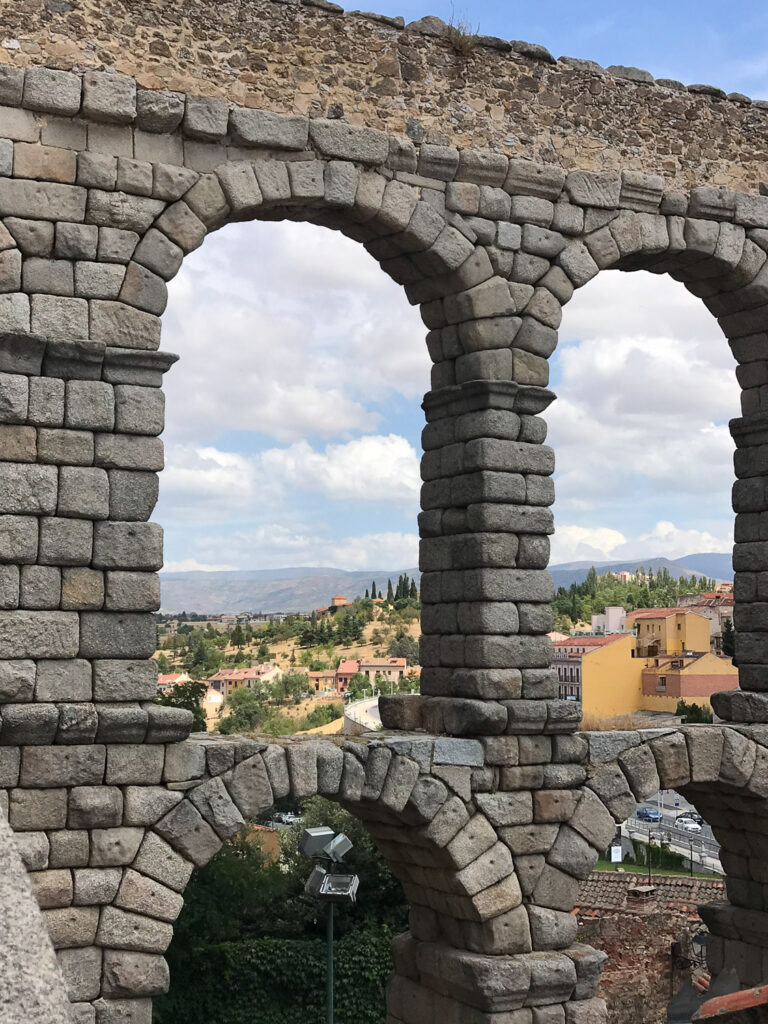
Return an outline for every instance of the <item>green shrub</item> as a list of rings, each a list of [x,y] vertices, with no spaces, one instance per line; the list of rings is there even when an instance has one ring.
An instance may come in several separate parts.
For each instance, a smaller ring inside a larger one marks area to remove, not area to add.
[[[155,1000],[154,1024],[321,1024],[325,1024],[325,980],[326,944],[322,939],[298,940],[261,938],[196,948],[183,963],[174,962],[170,994]],[[335,1018],[338,1024],[385,1024],[384,986],[392,967],[390,949],[393,934],[386,926],[352,932],[335,942]]]

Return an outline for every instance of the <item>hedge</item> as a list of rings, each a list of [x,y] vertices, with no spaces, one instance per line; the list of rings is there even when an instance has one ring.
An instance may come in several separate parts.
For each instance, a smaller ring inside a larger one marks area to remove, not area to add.
[[[326,943],[322,940],[259,938],[197,948],[180,962],[171,964],[171,988],[168,994],[155,1000],[153,1024],[322,1024],[326,1022],[325,999]],[[384,926],[351,932],[335,943],[335,1024],[385,1024],[384,985],[392,968],[391,953],[392,932]]]

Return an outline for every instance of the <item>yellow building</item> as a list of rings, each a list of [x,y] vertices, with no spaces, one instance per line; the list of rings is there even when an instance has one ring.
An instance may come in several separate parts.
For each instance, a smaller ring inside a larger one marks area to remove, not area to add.
[[[710,624],[707,618],[681,608],[667,609],[645,609],[627,613],[627,626],[636,628],[637,633],[573,636],[554,641],[552,667],[557,671],[560,699],[582,701],[584,717],[606,719],[644,711],[674,713],[680,699],[709,707],[711,693],[738,688],[738,671],[729,658],[710,653]]]
[[[652,658],[662,654],[704,653],[710,651],[710,623],[707,618],[685,608],[661,608],[641,609],[626,613],[626,624],[628,629],[635,629],[637,639],[636,656],[642,658]]]
[[[642,670],[642,710],[674,712],[680,699],[711,709],[710,698],[714,692],[738,689],[738,670],[729,657],[708,652],[701,654],[677,655],[663,655],[647,660]]]
[[[222,693],[214,688],[209,686],[206,691],[201,703],[206,715],[206,727],[208,731],[214,730],[219,719],[225,698]]]
[[[609,718],[632,713],[640,709],[642,698],[641,676],[643,663],[635,657],[635,636],[627,633],[602,636],[573,636],[553,643],[554,656],[552,667],[557,670],[560,698],[567,700],[581,700],[584,715],[588,717]]]

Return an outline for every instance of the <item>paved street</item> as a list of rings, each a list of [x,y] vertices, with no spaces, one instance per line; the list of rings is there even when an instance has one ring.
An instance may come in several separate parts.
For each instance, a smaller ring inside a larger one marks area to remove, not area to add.
[[[658,843],[660,837],[676,852],[683,854],[687,858],[693,857],[694,868],[722,872],[719,860],[719,845],[715,839],[709,826],[704,822],[701,833],[690,833],[676,826],[675,819],[688,810],[694,809],[692,805],[676,792],[670,790],[657,794],[640,806],[659,809],[662,817],[660,822],[645,821],[634,815],[622,825],[622,834],[628,837]]]

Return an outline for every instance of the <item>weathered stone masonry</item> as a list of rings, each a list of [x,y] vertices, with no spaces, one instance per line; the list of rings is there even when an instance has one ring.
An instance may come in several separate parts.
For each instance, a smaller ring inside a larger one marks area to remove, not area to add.
[[[764,837],[768,707],[768,553],[766,471],[768,444],[768,198],[755,194],[767,146],[762,107],[530,56],[535,50],[481,49],[497,76],[504,131],[517,124],[515,142],[494,134],[481,109],[459,122],[451,112],[473,89],[470,61],[454,82],[448,41],[362,17],[268,3],[242,9],[246,36],[253,10],[265,14],[257,44],[271,53],[272,72],[231,103],[243,75],[229,56],[197,60],[212,40],[207,29],[155,3],[140,18],[128,2],[109,5],[99,26],[88,21],[90,7],[46,15],[34,29],[20,6],[8,15],[19,46],[0,73],[0,800],[48,924],[78,1024],[150,1024],[151,998],[168,984],[163,956],[191,869],[212,857],[222,838],[286,794],[332,796],[363,818],[403,885],[412,908],[409,934],[398,940],[388,1000],[389,1024],[591,1024],[606,1018],[595,992],[603,955],[577,942],[572,908],[582,879],[635,803],[662,785],[682,790],[706,815],[723,846],[729,902],[702,911],[712,934],[711,966],[734,966],[745,985],[762,979],[768,936]],[[236,220],[287,218],[326,225],[362,243],[422,311],[433,368],[422,464],[422,694],[382,701],[390,734],[356,745],[189,739],[189,714],[155,706],[154,625],[163,534],[150,519],[162,467],[163,377],[176,358],[158,350],[167,283],[210,231]],[[739,364],[743,415],[731,423],[736,445],[736,621],[741,690],[714,698],[726,726],[647,733],[578,735],[579,707],[559,700],[550,662],[552,580],[547,571],[555,454],[545,445],[548,368],[564,306],[575,290],[609,267],[669,273],[702,299],[719,321]],[[396,39],[403,82],[405,40],[435,72],[418,100],[420,120],[435,88],[445,101],[424,135],[391,111],[398,90],[373,100],[375,42]],[[136,21],[132,53],[145,87],[194,73],[207,97],[138,86],[132,76],[92,68],[125,40],[129,17]],[[359,97],[360,110],[331,118],[297,100],[321,90],[325,79]],[[23,1021],[50,1021],[54,983],[24,998]],[[337,70],[307,63],[306,40],[330,54],[339,35]],[[0,1002],[15,1004],[24,973],[0,972]],[[590,125],[572,105],[603,97]],[[459,147],[465,127],[493,148]],[[671,104],[698,129],[684,132],[665,105]],[[280,30],[296,28],[295,61]],[[535,101],[525,95],[528,72],[540,84]],[[519,142],[541,119],[538,143]],[[558,103],[543,102],[558,75]],[[674,136],[684,150],[669,161]],[[611,151],[606,132],[625,142]]]

